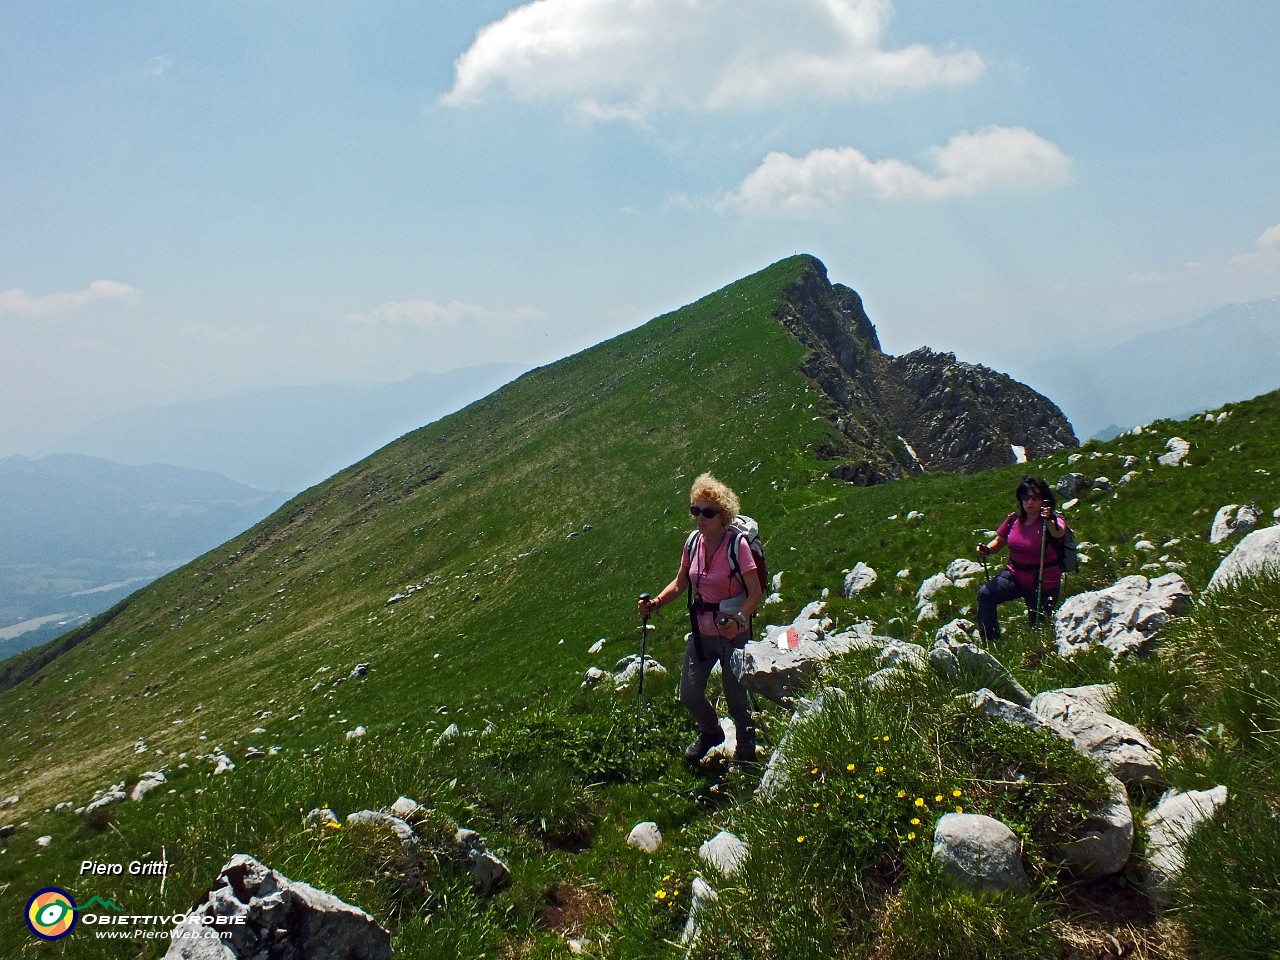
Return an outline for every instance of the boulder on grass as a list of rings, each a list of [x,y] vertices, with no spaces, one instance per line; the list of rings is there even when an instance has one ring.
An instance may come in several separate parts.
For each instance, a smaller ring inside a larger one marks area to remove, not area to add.
[[[233,960],[263,957],[272,960],[389,960],[392,954],[390,934],[362,910],[305,883],[293,881],[247,855],[238,854],[225,865],[211,889],[174,930],[165,960]],[[229,939],[221,939],[218,933],[230,933]]]

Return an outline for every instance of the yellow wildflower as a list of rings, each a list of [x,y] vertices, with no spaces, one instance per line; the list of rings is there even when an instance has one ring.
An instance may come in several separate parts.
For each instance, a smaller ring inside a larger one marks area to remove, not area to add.
[[[915,799],[914,804],[917,807],[923,807],[927,804],[924,799],[920,797]]]
[[[916,838],[916,832],[909,832],[907,836],[907,840],[914,841]]]
[[[913,826],[918,826],[921,824],[921,820],[918,818],[912,818],[909,823]]]
[[[805,842],[805,835],[801,835],[796,837],[796,842],[801,844]]]
[[[655,893],[655,897],[660,900],[664,900],[667,896],[667,891],[660,889]]]
[[[955,798],[961,798],[962,794],[961,790],[957,788],[952,791],[952,796]]]
[[[900,789],[897,795],[900,800],[906,797],[907,793],[904,789]]]
[[[935,803],[939,803],[943,802],[944,797],[940,794],[935,796]]]
[[[856,764],[852,763],[848,763],[846,769],[851,772],[856,769]]]

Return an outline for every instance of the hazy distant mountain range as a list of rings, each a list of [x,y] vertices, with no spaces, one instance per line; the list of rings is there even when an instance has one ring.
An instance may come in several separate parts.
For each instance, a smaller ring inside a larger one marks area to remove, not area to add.
[[[261,489],[300,491],[357,462],[389,442],[489,394],[526,369],[512,364],[487,364],[440,373],[423,373],[396,383],[368,385],[315,385],[259,389],[216,398],[124,412],[51,442],[44,453],[74,452],[132,464],[162,463],[215,472]]]
[[[1280,388],[1280,297],[1226,306],[1181,326],[1143,335],[1115,346],[1096,348],[1062,356],[1060,361],[1040,363],[1028,372],[1027,380],[1058,403],[1081,438],[1110,434],[1163,417],[1182,417],[1232,401],[1245,399]]]
[[[0,458],[0,517],[4,521],[0,542],[0,658],[57,635],[86,617],[103,611],[138,588],[246,530],[288,499],[289,494],[255,489],[215,474],[166,465],[126,466],[96,458],[64,453],[36,460],[19,457]]]

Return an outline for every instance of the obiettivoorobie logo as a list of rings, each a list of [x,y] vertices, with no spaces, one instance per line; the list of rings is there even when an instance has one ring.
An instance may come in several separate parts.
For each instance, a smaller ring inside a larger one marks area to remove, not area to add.
[[[79,913],[89,910],[95,906],[118,913],[121,908],[112,901],[95,896],[82,905],[77,905],[73,897],[65,890],[50,887],[37,892],[28,903],[26,918],[28,926],[37,937],[51,941],[60,939],[68,935],[76,925]]]

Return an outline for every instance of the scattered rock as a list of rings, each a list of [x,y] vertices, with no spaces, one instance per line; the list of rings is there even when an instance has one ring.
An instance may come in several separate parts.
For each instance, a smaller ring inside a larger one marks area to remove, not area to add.
[[[390,809],[391,814],[403,820],[407,820],[425,809],[416,801],[401,795],[392,805]]]
[[[362,910],[308,884],[293,881],[248,856],[238,853],[224,868],[207,895],[172,932],[172,944],[165,956],[166,960],[226,960],[233,957],[257,957],[296,960],[389,960],[392,954],[390,934]],[[228,919],[244,917],[243,923],[228,923]],[[230,932],[229,939],[220,939],[218,933]]]
[[[1076,496],[1089,488],[1092,484],[1083,473],[1073,472],[1059,478],[1055,486],[1056,495],[1059,502],[1064,501]]]
[[[1060,723],[1070,731],[1079,751],[1092,758],[1129,787],[1138,787],[1150,782],[1161,782],[1161,755],[1138,729],[1091,706],[1084,700],[1059,691],[1048,691],[1038,694],[1032,701],[1031,710],[1041,717]]]
[[[949,813],[940,818],[934,833],[933,858],[953,882],[970,890],[996,893],[1005,892],[1026,893],[1030,888],[1030,882],[1021,861],[1021,843],[1011,829],[999,821],[983,815]]]
[[[680,941],[680,946],[691,947],[695,943],[701,932],[701,923],[699,916],[708,903],[715,901],[718,897],[714,889],[701,877],[695,877],[691,886],[691,902],[689,914]]]
[[[878,578],[877,571],[860,561],[849,572],[845,577],[843,589],[843,597],[851,598],[862,592],[874,584]]]
[[[702,844],[699,849],[699,855],[707,864],[725,877],[730,878],[737,873],[749,852],[747,844],[733,834],[722,830],[716,836]]]
[[[486,849],[484,842],[475,831],[467,829],[458,829],[455,838],[455,843],[462,861],[471,874],[475,886],[480,893],[486,895],[492,894],[509,882],[511,877],[509,870],[502,861]]]
[[[1251,532],[1243,538],[1217,568],[1210,581],[1206,591],[1211,592],[1241,579],[1257,575],[1265,570],[1280,575],[1280,526],[1273,526]]]
[[[166,777],[163,771],[148,771],[142,775],[129,794],[130,799],[136,801],[141,800],[145,795],[166,782]]]
[[[1166,448],[1169,452],[1157,458],[1158,463],[1165,466],[1177,466],[1184,461],[1190,450],[1190,442],[1178,437],[1173,437],[1166,443]]]
[[[1085,820],[1072,829],[1072,841],[1059,845],[1058,852],[1070,871],[1080,879],[1093,880],[1118,874],[1124,870],[1132,853],[1134,834],[1133,816],[1126,789],[1121,781],[1113,776],[1108,776],[1109,797],[1089,810]]]
[[[1075,739],[1071,731],[1059,722],[1043,716],[1026,707],[1001,698],[992,691],[984,688],[957,699],[986,716],[1013,725],[1021,726],[1033,730],[1049,732],[1073,744]]]
[[[313,809],[308,813],[305,819],[307,823],[323,827],[340,827],[340,822],[331,809],[327,807]]]
[[[1018,682],[1001,662],[986,650],[970,642],[962,642],[956,639],[957,629],[947,632],[945,627],[938,635],[934,649],[928,653],[928,663],[939,675],[952,680],[962,677],[968,677],[998,693],[1003,697],[1024,707],[1029,706],[1032,698],[1030,693]],[[969,621],[953,621],[957,626]]]
[[[1191,835],[1200,824],[1213,817],[1229,796],[1226,786],[1217,786],[1211,790],[1182,793],[1175,791],[1166,794],[1144,819],[1147,836],[1145,859],[1144,889],[1153,902],[1162,907],[1169,905],[1183,869],[1185,846]]]
[[[76,812],[88,819],[93,820],[106,820],[106,808],[113,804],[126,800],[128,797],[123,784],[114,784],[106,790],[96,791],[90,803]]]
[[[379,811],[361,810],[348,815],[346,823],[350,826],[368,826],[389,831],[394,834],[401,846],[402,861],[401,871],[408,876],[418,876],[420,872],[419,841],[414,829],[403,819],[397,816]]]
[[[616,686],[625,687],[638,679],[641,669],[641,659],[639,655],[632,654],[619,660],[615,668],[614,681]],[[653,675],[664,675],[668,672],[665,667],[651,656],[645,656],[644,661],[644,672],[646,676]]]
[[[1145,652],[1171,617],[1180,614],[1190,602],[1190,590],[1179,575],[1170,573],[1151,580],[1139,575],[1129,576],[1102,590],[1077,594],[1064,601],[1055,618],[1055,631],[1059,654],[1067,658],[1096,645],[1106,646],[1114,659]]]
[[[628,845],[651,854],[656,853],[663,843],[663,838],[657,823],[650,821],[637,824],[630,832],[626,841]]]

